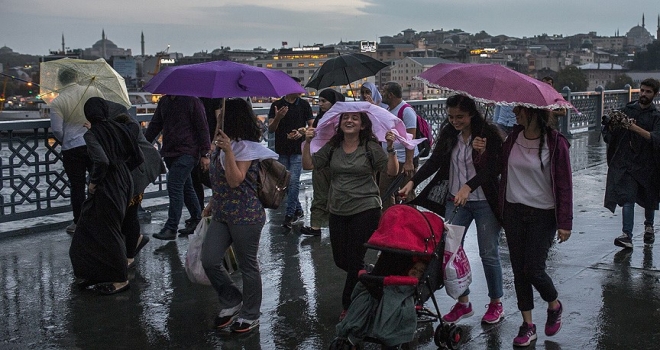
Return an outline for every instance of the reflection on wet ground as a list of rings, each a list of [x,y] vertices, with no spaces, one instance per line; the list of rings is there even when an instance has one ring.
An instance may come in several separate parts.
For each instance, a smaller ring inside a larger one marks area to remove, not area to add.
[[[344,275],[334,266],[327,230],[321,238],[299,236],[299,224],[291,231],[280,228],[284,213],[279,210],[267,212],[269,217],[260,242],[260,260],[264,290],[260,328],[245,336],[213,331],[213,319],[217,311],[217,298],[212,287],[190,284],[183,269],[188,239],[180,238],[173,242],[151,241],[141,253],[137,267],[131,274],[131,290],[117,295],[102,297],[74,287],[68,252],[71,237],[59,230],[0,239],[0,315],[0,349],[154,349],[173,348],[218,349],[325,349],[332,340],[341,307],[340,298]],[[565,308],[563,330],[552,338],[544,336],[545,306],[537,295],[535,321],[539,326],[539,337],[532,349],[653,349],[660,340],[657,321],[660,317],[660,274],[658,270],[659,244],[645,247],[641,240],[642,210],[636,212],[634,250],[621,251],[611,244],[620,231],[619,210],[614,215],[601,207],[604,184],[604,147],[589,137],[571,138],[574,173],[575,206],[574,234],[568,242],[554,245],[549,255],[548,270],[556,284]],[[473,278],[471,299],[475,315],[460,322],[466,341],[462,349],[509,349],[521,321],[517,310],[506,241],[502,239],[501,253],[504,272],[504,321],[495,325],[479,324],[488,300],[482,266],[479,262],[474,227],[467,232],[466,251],[472,263]],[[420,325],[410,349],[436,349],[432,338],[436,323]],[[152,223],[142,226],[144,233],[156,233],[165,221],[167,213],[163,209],[152,212]],[[441,312],[448,312],[454,301],[441,289],[436,294]],[[308,216],[312,196],[311,188],[307,188],[299,195]],[[375,260],[375,252],[370,251],[368,260]],[[240,272],[233,277],[240,283]]]

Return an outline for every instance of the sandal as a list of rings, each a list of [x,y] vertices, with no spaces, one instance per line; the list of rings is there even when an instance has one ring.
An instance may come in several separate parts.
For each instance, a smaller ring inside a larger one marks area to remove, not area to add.
[[[127,290],[130,288],[130,284],[128,283],[123,286],[119,288],[116,288],[113,283],[102,283],[104,284],[99,284],[94,287],[94,290],[98,292],[99,294],[104,295],[110,295],[119,293]]]

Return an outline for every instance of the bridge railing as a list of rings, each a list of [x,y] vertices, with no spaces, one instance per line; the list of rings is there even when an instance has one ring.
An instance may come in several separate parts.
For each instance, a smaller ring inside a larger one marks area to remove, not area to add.
[[[50,215],[69,211],[69,184],[63,168],[59,144],[50,131],[50,123],[48,119],[37,120],[0,122],[0,223]],[[601,90],[575,93],[564,91],[565,96],[578,110],[570,110],[560,124],[561,131],[567,135],[583,132],[598,127],[602,115],[614,108],[620,108],[629,101],[636,98],[639,90],[630,88],[623,90]],[[428,121],[437,139],[441,124],[446,118],[445,105],[446,99],[407,101],[416,109],[417,113]],[[166,176],[161,176],[145,190],[145,198],[152,198],[166,195]],[[141,114],[135,116],[145,127],[152,116],[148,114]],[[263,121],[269,109],[259,108],[254,110]],[[480,106],[485,116],[491,118],[492,108],[488,106]],[[272,148],[273,142],[273,134],[265,134],[265,140]]]

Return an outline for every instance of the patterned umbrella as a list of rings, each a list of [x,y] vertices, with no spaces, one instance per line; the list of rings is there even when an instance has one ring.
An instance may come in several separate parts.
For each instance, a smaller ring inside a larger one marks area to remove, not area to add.
[[[572,108],[571,104],[565,100],[561,94],[548,84],[500,65],[488,64],[440,63],[427,70],[415,78],[424,82],[429,86],[451,91],[468,96],[479,102],[514,106],[518,105],[527,107],[551,109],[562,108]]]
[[[65,89],[82,87],[88,90],[90,96],[98,96],[113,102],[118,103],[126,107],[131,107],[124,78],[117,73],[104,59],[90,60],[64,58],[62,59],[40,63],[40,94],[43,100],[49,103]],[[82,110],[83,101],[72,101],[72,103],[79,103]]]

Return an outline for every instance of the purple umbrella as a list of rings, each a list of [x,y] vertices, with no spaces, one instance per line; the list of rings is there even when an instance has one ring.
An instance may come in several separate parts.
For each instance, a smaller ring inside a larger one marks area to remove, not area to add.
[[[546,108],[550,109],[572,107],[570,103],[565,100],[562,95],[549,85],[543,82],[500,65],[490,64],[440,63],[427,70],[415,78],[424,82],[429,86],[453,91],[457,93],[469,96],[479,102],[513,106],[518,105],[536,108]]]
[[[143,89],[152,93],[201,97],[216,98],[243,97],[257,96],[268,97],[278,97],[293,93],[305,93],[304,88],[284,72],[227,61],[213,61],[204,63],[167,67],[161,71],[145,85]]]

